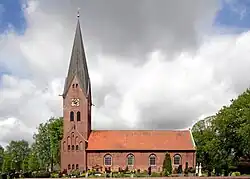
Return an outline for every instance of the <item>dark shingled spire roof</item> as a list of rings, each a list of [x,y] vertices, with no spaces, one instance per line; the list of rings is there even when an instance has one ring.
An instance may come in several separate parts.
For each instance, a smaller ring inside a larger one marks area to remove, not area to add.
[[[79,81],[79,84],[86,96],[87,97],[89,96],[90,92],[90,81],[87,64],[84,48],[82,38],[81,30],[80,25],[79,19],[78,17],[74,41],[73,46],[68,73],[65,83],[63,95],[65,97],[75,76],[76,76]]]

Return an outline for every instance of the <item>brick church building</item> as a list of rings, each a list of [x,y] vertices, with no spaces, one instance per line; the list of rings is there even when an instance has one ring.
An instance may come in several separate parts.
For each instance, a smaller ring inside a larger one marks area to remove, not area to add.
[[[168,151],[172,159],[173,168],[182,165],[184,169],[187,162],[189,167],[195,167],[196,159],[196,155],[195,144],[190,130],[92,130],[91,125],[91,110],[92,104],[91,85],[83,43],[79,19],[78,18],[71,57],[67,76],[65,82],[63,97],[63,115],[64,119],[63,138],[61,142],[61,170],[65,169],[69,171],[77,169],[82,170],[90,169],[96,166],[101,166],[103,169],[109,167],[117,171],[119,167],[123,168],[147,170],[150,165],[153,171],[161,171],[165,154]]]

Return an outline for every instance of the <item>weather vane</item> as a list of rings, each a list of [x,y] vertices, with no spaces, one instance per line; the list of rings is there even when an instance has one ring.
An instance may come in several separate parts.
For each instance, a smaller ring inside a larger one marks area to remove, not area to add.
[[[78,19],[80,16],[80,8],[78,8],[77,15]]]

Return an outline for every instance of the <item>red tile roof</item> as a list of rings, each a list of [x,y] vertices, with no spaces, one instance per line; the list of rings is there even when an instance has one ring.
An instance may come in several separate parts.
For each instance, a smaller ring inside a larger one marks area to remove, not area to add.
[[[192,136],[189,130],[175,131],[171,130],[96,130],[92,131],[88,140],[88,150],[195,150],[195,147]]]

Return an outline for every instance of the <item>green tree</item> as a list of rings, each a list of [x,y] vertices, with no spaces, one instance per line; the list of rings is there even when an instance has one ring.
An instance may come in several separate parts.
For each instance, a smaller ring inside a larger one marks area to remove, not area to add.
[[[199,121],[193,126],[192,131],[197,148],[197,162],[202,164],[204,169],[210,171],[215,169],[217,173],[221,173],[222,168],[226,171],[226,175],[231,166],[236,165],[241,157],[246,157],[250,158],[250,94],[250,90],[248,89],[236,98],[237,99],[231,100],[230,106],[225,106],[216,113],[216,115],[207,118],[203,120]]]
[[[27,168],[25,164],[25,162],[27,159],[29,155],[30,150],[28,142],[24,140],[21,140],[17,141],[12,141],[7,145],[5,154],[4,155],[4,163],[5,170],[10,168],[14,169],[14,168],[18,170],[23,170],[23,171],[27,170]]]
[[[248,156],[250,158],[249,142],[250,130],[249,132],[250,126],[250,90],[248,89],[240,95],[235,100],[231,100],[231,104],[229,106],[225,106],[218,112],[214,121],[213,121],[215,128],[216,133],[219,140],[224,150],[224,155],[232,158],[234,163],[238,162],[240,157],[244,156]]]
[[[40,165],[39,160],[38,153],[36,153],[36,151],[34,147],[35,147],[34,144],[32,144],[31,149],[30,156],[29,154],[28,161],[28,165],[29,171],[39,171],[40,169]]]
[[[4,149],[0,144],[0,171],[1,171],[3,166],[4,160]]]
[[[7,172],[11,170],[12,168],[11,154],[7,151],[4,151],[4,158],[3,162],[2,169],[3,172]]]
[[[56,164],[60,164],[60,152],[61,142],[63,135],[63,119],[62,117],[60,118],[51,118],[49,121],[49,130],[50,138],[51,152],[53,159],[54,163]]]
[[[170,154],[167,152],[165,155],[165,157],[163,163],[163,172],[164,176],[168,176],[172,174],[172,164]]]
[[[202,163],[204,169],[208,170],[210,172],[212,171],[216,164],[215,164],[213,159],[218,149],[217,148],[218,144],[217,146],[218,141],[216,139],[212,124],[212,120],[214,119],[214,116],[210,116],[206,118],[197,122],[193,127],[192,129],[192,133],[196,144],[196,150],[197,163]]]
[[[36,153],[38,157],[40,165],[40,167],[44,169],[48,169],[50,166],[52,171],[53,169],[53,165],[55,164],[59,164],[60,160],[60,142],[62,138],[63,133],[63,118],[51,118],[50,120],[45,123],[40,124],[38,128],[38,132],[33,136],[35,141],[33,147],[34,153]]]

